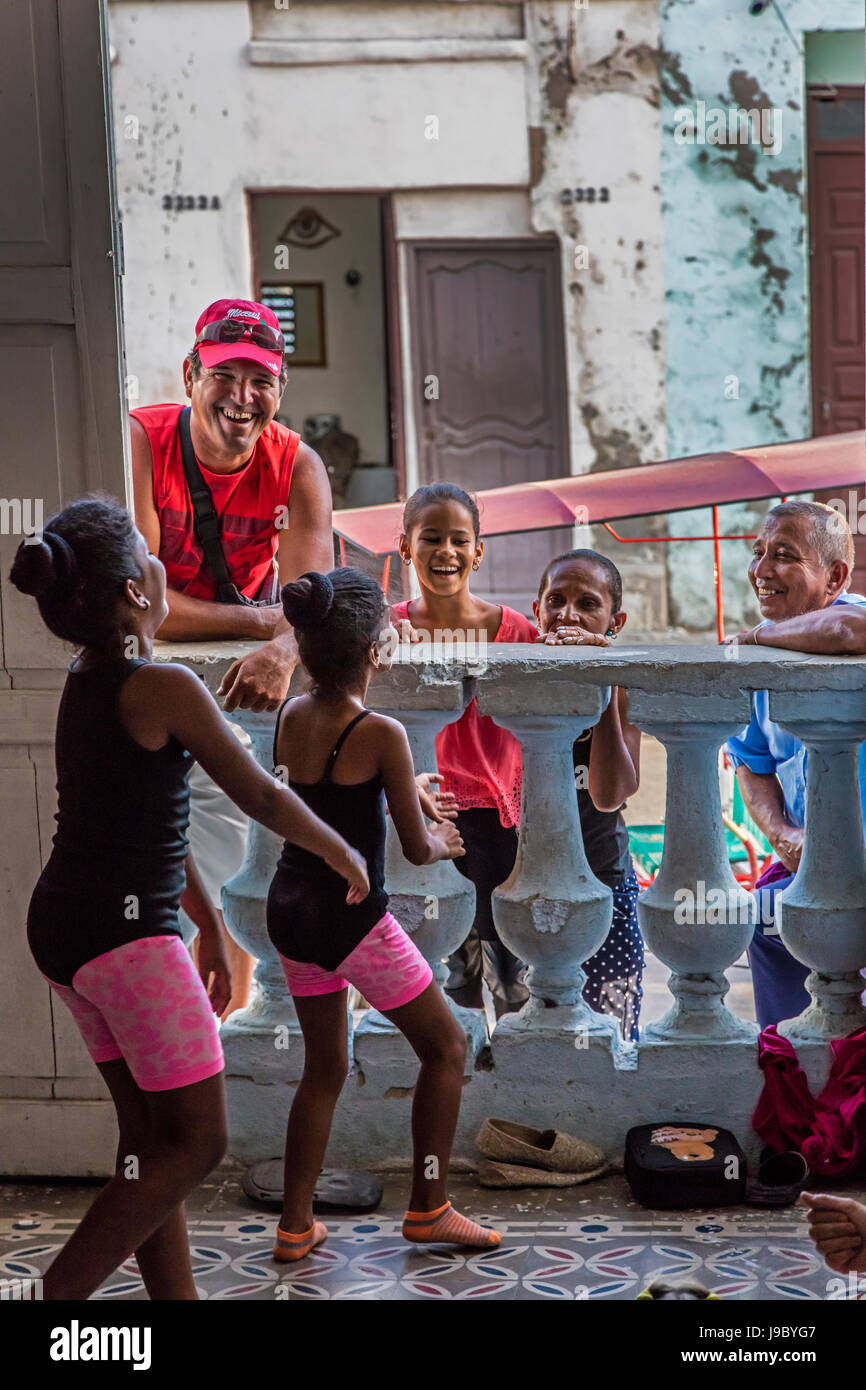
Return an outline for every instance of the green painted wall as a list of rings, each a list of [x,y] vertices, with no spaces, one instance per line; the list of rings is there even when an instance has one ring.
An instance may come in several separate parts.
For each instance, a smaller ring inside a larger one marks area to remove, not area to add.
[[[818,62],[837,83],[862,53],[864,14],[863,0],[793,0],[781,7],[792,34],[788,33],[773,8],[751,17],[745,0],[661,0],[661,157],[665,252],[668,441],[670,457],[800,438],[811,434],[808,254],[805,118],[806,34],[810,34],[809,70]],[[709,629],[715,622],[710,545],[667,546],[673,620],[691,629]],[[748,542],[725,542],[722,548],[729,631],[756,614],[746,578]],[[766,139],[713,144],[712,114],[752,109],[764,114]],[[723,531],[754,531],[758,512],[751,507],[728,507],[722,513]],[[709,512],[679,513],[670,526],[675,533],[706,532]]]

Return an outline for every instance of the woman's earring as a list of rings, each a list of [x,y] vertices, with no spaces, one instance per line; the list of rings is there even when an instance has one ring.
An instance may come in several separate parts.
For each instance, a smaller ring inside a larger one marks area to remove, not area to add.
[[[401,557],[404,565],[409,566],[411,563],[411,558]]]
[[[479,563],[481,562],[476,561],[472,563],[472,569],[476,572],[479,568]]]

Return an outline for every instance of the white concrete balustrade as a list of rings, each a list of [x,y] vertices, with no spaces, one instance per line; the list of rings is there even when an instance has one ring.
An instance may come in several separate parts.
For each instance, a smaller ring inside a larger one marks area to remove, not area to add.
[[[863,688],[834,692],[830,701],[814,693],[774,692],[770,694],[770,715],[801,740],[807,748],[807,787],[808,827],[798,875],[785,893],[780,934],[790,950],[814,971],[806,981],[813,1002],[799,1017],[782,1024],[779,1030],[795,1044],[815,1036],[839,1038],[866,1025],[866,1014],[862,1002],[863,933],[866,920],[866,859],[857,772],[858,747],[866,736],[866,693]]]
[[[480,709],[515,734],[523,748],[523,805],[515,870],[494,895],[494,914],[503,940],[528,966],[529,1000],[520,1013],[502,1017],[489,1039],[481,1012],[455,1009],[469,1040],[457,1155],[472,1157],[472,1137],[485,1115],[496,1114],[579,1133],[617,1154],[630,1124],[683,1117],[730,1126],[754,1151],[749,1122],[761,1088],[755,1026],[734,1017],[724,1004],[726,969],[740,956],[754,930],[755,900],[737,884],[727,860],[717,777],[718,748],[748,720],[751,690],[769,688],[771,714],[809,748],[808,824],[801,866],[777,920],[784,942],[812,971],[808,984],[813,1003],[785,1026],[810,1076],[826,1071],[829,1039],[866,1025],[860,969],[866,965],[866,860],[857,779],[857,749],[866,734],[866,659],[818,658],[757,648],[671,647],[642,649],[538,648],[504,645],[488,648],[488,664],[480,673],[457,648],[451,661],[399,664],[370,687],[370,704],[405,723],[419,772],[435,767],[435,736],[477,694]],[[638,904],[646,944],[670,969],[671,1008],[664,1018],[644,1029],[638,1044],[623,1043],[613,1019],[592,1012],[582,999],[583,963],[598,950],[611,925],[611,893],[591,874],[584,854],[574,788],[572,743],[596,722],[616,685],[628,689],[630,720],[665,743],[669,757],[662,869]],[[293,1008],[265,929],[265,899],[279,848],[276,836],[253,826],[244,865],[224,889],[225,918],[238,941],[258,958],[252,1002],[224,1026],[233,1154],[248,1160],[280,1153],[287,1109],[304,1056]],[[350,1035],[351,1068],[335,1122],[330,1158],[335,1162],[405,1161],[409,1154],[409,1109],[417,1064],[407,1044],[384,1018],[370,1010]],[[405,862],[389,826],[387,885],[393,910],[443,981],[445,957],[464,939],[472,919],[474,890],[449,862],[419,869]],[[159,655],[193,664],[213,690],[237,651],[233,643],[192,648],[162,647]],[[270,770],[273,716],[235,712],[232,717],[251,733],[256,757]],[[683,889],[698,903],[724,902],[725,908],[682,920]]]

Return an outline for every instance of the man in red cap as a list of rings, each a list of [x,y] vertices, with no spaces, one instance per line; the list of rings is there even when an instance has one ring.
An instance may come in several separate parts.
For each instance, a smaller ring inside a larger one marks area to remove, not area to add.
[[[183,406],[176,403],[143,407],[130,412],[135,519],[150,548],[166,566],[168,616],[158,635],[168,640],[254,639],[264,644],[231,665],[219,688],[226,709],[276,710],[284,698],[298,657],[296,640],[279,604],[279,587],[309,570],[328,572],[333,566],[330,489],[326,471],[318,455],[275,418],[287,377],[279,321],[271,310],[255,301],[223,299],[208,306],[197,320],[195,344],[182,364],[192,447],[219,521],[221,545],[229,575],[240,594],[265,606],[217,601],[217,582],[195,532],[193,507],[183,468],[179,426]],[[191,777],[190,839],[199,871],[218,909],[220,888],[243,858],[247,824],[235,807],[198,768]]]
[[[196,325],[196,341],[183,366],[185,390],[191,406],[190,431],[195,455],[221,523],[222,547],[231,578],[245,597],[273,599],[266,607],[216,602],[216,582],[194,532],[193,509],[182,466],[178,425],[182,407],[175,403],[132,410],[132,461],[136,520],[152,550],[166,564],[169,614],[159,636],[178,641],[224,638],[265,639],[266,645],[233,664],[220,687],[227,713],[236,708],[275,710],[283,698],[298,656],[295,640],[279,606],[279,587],[307,570],[329,571],[333,566],[330,489],[324,465],[313,451],[274,419],[286,380],[279,323],[271,309],[246,300],[221,300],[205,309]]]

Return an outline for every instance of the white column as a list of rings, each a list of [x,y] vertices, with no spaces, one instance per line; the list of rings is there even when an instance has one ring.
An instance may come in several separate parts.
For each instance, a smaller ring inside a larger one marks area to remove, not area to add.
[[[494,919],[501,938],[513,953],[528,963],[527,981],[531,996],[524,1008],[527,1018],[546,1018],[551,1008],[568,1015],[570,1027],[606,1032],[609,1021],[594,1013],[581,997],[587,978],[581,965],[602,946],[612,923],[612,892],[590,871],[583,844],[574,779],[573,742],[598,720],[598,714],[583,719],[551,716],[503,716],[499,721],[519,739],[524,754],[520,835],[515,867],[507,882],[493,892]],[[591,691],[601,707],[602,691]]]
[[[475,887],[457,871],[452,861],[441,861],[429,866],[412,866],[405,858],[390,816],[387,825],[385,878],[390,910],[427,960],[440,987],[447,981],[446,958],[464,942],[474,921]],[[463,663],[459,660],[437,669],[431,664],[398,664],[389,672],[376,677],[369,690],[369,705],[400,721],[406,729],[416,773],[437,771],[436,737],[446,725],[458,719],[464,707]],[[486,1039],[486,1024],[481,1011],[464,1009],[447,1001],[471,1038],[470,1059]],[[359,1024],[358,1033],[396,1031],[377,1010],[372,1010]]]
[[[723,1001],[729,987],[724,972],[741,955],[751,940],[758,909],[754,896],[737,883],[729,863],[722,819],[718,778],[718,755],[721,744],[745,723],[748,710],[745,696],[666,696],[629,691],[629,720],[664,743],[668,757],[663,859],[659,873],[638,901],[638,918],[647,947],[673,971],[668,983],[675,1000],[669,1013],[645,1029],[645,1040],[737,1041],[755,1034],[755,1025],[734,1017]]]
[[[412,866],[404,857],[397,834],[389,816],[387,830],[386,855],[386,884],[389,896],[389,909],[412,938],[430,965],[438,982],[443,985],[447,977],[446,958],[463,943],[472,925],[475,894],[473,885],[459,874],[452,861],[440,861],[430,866]],[[437,735],[453,718],[453,714],[427,710],[394,710],[390,712],[406,727],[416,772],[436,770],[435,740]]]
[[[222,908],[229,931],[240,946],[256,959],[249,1002],[243,1009],[236,1010],[222,1027],[222,1037],[228,1060],[235,1063],[234,1050],[242,1043],[245,1057],[255,1056],[258,1064],[269,1070],[269,1063],[284,1071],[285,1054],[278,1043],[285,1030],[298,1035],[300,1030],[295,1010],[278,956],[268,936],[266,920],[266,901],[270,885],[282,848],[281,837],[255,821],[251,821],[245,856],[241,866],[222,888]],[[274,713],[259,713],[238,709],[230,717],[250,736],[253,757],[269,774],[273,774]],[[249,1052],[250,1043],[257,1045],[254,1053]]]
[[[617,1035],[615,1020],[592,1011],[581,996],[587,978],[581,964],[596,952],[608,934],[612,919],[612,892],[590,871],[583,846],[574,777],[573,741],[596,723],[611,697],[609,687],[582,684],[577,654],[514,645],[492,649],[497,662],[477,680],[479,709],[517,737],[522,749],[522,797],[518,852],[513,872],[493,894],[494,921],[501,939],[514,954],[527,963],[527,984],[531,995],[519,1014],[502,1017],[493,1038],[533,1030],[604,1038],[606,1045]]]
[[[805,983],[813,1001],[798,1017],[782,1022],[778,1031],[794,1042],[843,1037],[866,1026],[866,1012],[860,1000],[865,985],[859,970],[866,965],[866,857],[858,775],[859,745],[866,736],[866,696],[850,692],[814,693],[802,694],[770,694],[770,715],[803,742],[807,749],[806,832],[802,856],[794,881],[777,900],[777,925],[786,948],[812,971]]]

